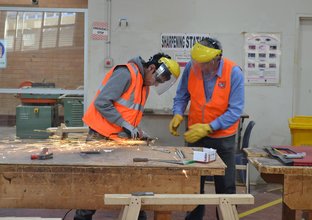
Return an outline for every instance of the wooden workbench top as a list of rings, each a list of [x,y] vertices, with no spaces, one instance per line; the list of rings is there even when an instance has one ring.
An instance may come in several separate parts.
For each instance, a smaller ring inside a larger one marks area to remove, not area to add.
[[[139,168],[143,169],[150,168],[161,168],[168,167],[168,171],[172,172],[176,171],[180,173],[182,169],[186,169],[197,174],[204,175],[224,175],[224,170],[226,166],[218,156],[216,161],[209,163],[196,163],[185,165],[173,164],[162,162],[156,162],[152,161],[146,162],[133,162],[133,158],[138,157],[152,159],[159,159],[178,160],[175,151],[176,147],[170,147],[148,146],[140,144],[135,144],[135,142],[123,143],[115,143],[104,141],[87,142],[76,140],[47,140],[45,141],[36,141],[27,143],[20,141],[12,141],[4,143],[0,143],[0,166],[7,165],[25,165],[29,169],[40,166],[40,170],[45,166],[51,169],[55,169],[57,165],[62,167],[71,166],[72,168],[85,167],[99,168],[104,167],[123,167],[127,169]],[[39,153],[43,147],[47,147],[49,152],[53,152],[53,159],[43,160],[31,160],[30,157],[33,154]],[[178,148],[183,150],[187,160],[193,159],[192,148],[186,147],[178,147]],[[80,151],[99,151],[99,154],[81,154]],[[167,149],[171,152],[169,153],[153,150],[153,148],[158,149]]]
[[[153,150],[151,145],[146,147],[146,143],[110,143],[103,141],[94,141],[86,143],[82,140],[60,139],[54,140],[39,141],[33,140],[28,141],[22,140],[0,141],[0,207],[7,208],[48,208],[59,209],[76,208],[85,209],[107,209],[103,202],[103,194],[128,194],[134,192],[146,191],[161,194],[192,194],[200,192],[200,177],[204,175],[224,175],[225,165],[219,157],[212,163],[195,163],[187,165],[182,165],[159,162],[133,162],[134,157],[166,159],[175,160],[175,147],[166,147],[152,146],[157,149],[162,148],[170,150],[170,154]],[[43,147],[47,147],[54,155],[53,159],[45,160],[31,160],[29,156],[40,152]],[[191,210],[195,207],[179,206],[164,206],[154,207],[149,209],[162,211],[175,210]],[[192,159],[192,148],[180,147],[188,159]],[[80,151],[93,151],[100,151],[100,154],[93,154],[81,155]]]
[[[271,158],[268,155],[263,149],[255,149],[247,148],[249,149],[244,149],[244,150],[247,154],[249,162],[253,164],[260,173],[275,174],[287,174],[312,175],[312,167],[310,166],[286,166],[282,164],[279,160]]]

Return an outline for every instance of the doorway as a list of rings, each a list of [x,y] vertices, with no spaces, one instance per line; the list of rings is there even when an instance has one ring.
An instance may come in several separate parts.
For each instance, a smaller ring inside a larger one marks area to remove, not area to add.
[[[311,56],[312,46],[311,42],[312,36],[312,15],[310,16],[298,16],[297,23],[297,43],[298,47],[297,58],[297,65],[295,75],[295,79],[294,90],[295,94],[294,107],[294,115],[312,115],[312,67]]]

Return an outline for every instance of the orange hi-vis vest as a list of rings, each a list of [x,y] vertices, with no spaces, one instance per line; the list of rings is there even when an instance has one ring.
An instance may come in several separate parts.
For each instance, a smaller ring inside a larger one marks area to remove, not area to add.
[[[149,87],[143,86],[143,77],[135,63],[129,63],[125,65],[129,69],[131,76],[131,83],[127,91],[122,94],[120,98],[113,103],[113,104],[117,111],[121,114],[122,118],[130,124],[135,127],[139,124],[142,118],[144,108],[148,95],[149,91]],[[100,89],[97,92],[95,98],[87,110],[83,117],[83,121],[90,127],[102,135],[111,139],[117,139],[117,134],[123,130],[119,125],[110,122],[99,113],[94,104],[94,101],[108,81],[112,75],[114,70],[117,67],[113,67],[106,75],[102,82]]]
[[[188,90],[190,94],[190,100],[191,100],[189,113],[188,120],[188,126],[198,123],[210,123],[217,118],[226,112],[228,108],[229,103],[229,99],[231,87],[231,76],[232,68],[237,65],[233,62],[227,59],[223,58],[224,62],[223,64],[222,73],[221,77],[217,77],[216,83],[211,98],[208,102],[206,100],[203,80],[198,77],[195,73],[193,68],[190,69],[190,73],[188,83]],[[239,120],[238,119],[235,123],[226,129],[222,129],[215,131],[211,134],[208,135],[209,137],[218,138],[231,136],[237,132]]]

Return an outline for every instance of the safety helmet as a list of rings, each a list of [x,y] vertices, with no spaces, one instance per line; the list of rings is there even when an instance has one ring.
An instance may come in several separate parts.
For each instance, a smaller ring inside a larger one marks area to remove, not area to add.
[[[178,63],[174,60],[166,57],[161,57],[158,61],[159,65],[160,64],[156,71],[155,70],[155,74],[156,86],[155,84],[156,91],[159,95],[163,94],[166,91],[175,83],[178,78],[180,74],[180,67]]]
[[[191,51],[191,59],[199,63],[204,63],[208,62],[212,60],[217,56],[221,54],[222,54],[222,50],[218,49],[211,48],[203,45],[197,42],[192,48]]]

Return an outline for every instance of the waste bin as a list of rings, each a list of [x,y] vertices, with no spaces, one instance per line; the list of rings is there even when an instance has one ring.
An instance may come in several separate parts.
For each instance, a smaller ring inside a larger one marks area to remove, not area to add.
[[[288,119],[292,140],[292,145],[295,146],[312,146],[312,116],[297,116]]]

